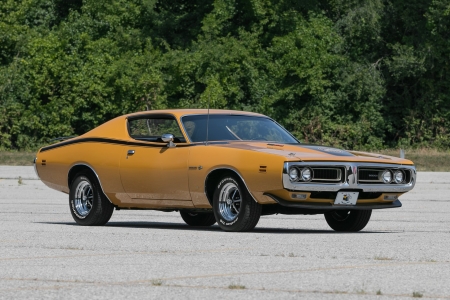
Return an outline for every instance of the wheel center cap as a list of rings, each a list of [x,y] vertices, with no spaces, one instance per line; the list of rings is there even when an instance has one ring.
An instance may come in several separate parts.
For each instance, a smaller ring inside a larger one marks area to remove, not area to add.
[[[228,205],[231,205],[232,201],[231,199],[227,199],[226,202]]]

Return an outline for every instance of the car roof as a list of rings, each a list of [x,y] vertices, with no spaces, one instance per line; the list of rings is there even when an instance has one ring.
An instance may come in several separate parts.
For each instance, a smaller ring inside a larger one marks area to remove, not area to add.
[[[183,117],[181,116],[189,115],[208,114],[208,113],[208,109],[169,109],[165,110],[154,110],[144,111],[128,114],[124,117],[132,117],[141,115],[156,114],[171,114],[178,118]],[[232,110],[210,109],[209,114],[219,114],[239,115],[243,115],[256,116],[265,117],[264,115],[257,113],[250,112],[244,111]]]

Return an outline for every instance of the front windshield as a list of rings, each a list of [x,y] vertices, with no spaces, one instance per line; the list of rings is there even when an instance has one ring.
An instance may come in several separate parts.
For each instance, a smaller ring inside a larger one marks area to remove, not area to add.
[[[189,137],[192,142],[217,141],[242,140],[268,141],[282,143],[298,143],[298,141],[283,128],[269,118],[241,115],[219,115],[215,114],[209,116],[208,140],[206,139],[207,131],[207,123],[208,115],[199,115],[185,116],[181,119],[184,127]]]

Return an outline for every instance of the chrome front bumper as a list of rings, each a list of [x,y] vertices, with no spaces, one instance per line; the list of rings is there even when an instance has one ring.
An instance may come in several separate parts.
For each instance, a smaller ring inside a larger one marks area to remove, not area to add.
[[[336,192],[342,190],[360,190],[364,192],[402,193],[409,191],[415,186],[416,178],[416,170],[414,166],[407,165],[391,164],[365,163],[332,162],[285,162],[282,175],[283,185],[285,189],[293,191],[303,191],[308,192],[319,191]],[[289,177],[289,169],[293,166],[303,167],[314,166],[341,167],[345,169],[344,180],[340,182],[332,183],[292,182]],[[411,173],[411,177],[409,182],[404,184],[397,184],[393,183],[387,184],[383,183],[379,184],[363,184],[358,182],[358,168],[362,167],[371,167],[397,169],[408,169]]]

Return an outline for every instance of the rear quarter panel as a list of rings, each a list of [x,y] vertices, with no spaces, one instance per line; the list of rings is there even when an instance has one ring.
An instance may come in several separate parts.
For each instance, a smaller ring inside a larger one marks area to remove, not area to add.
[[[40,178],[46,185],[54,189],[67,193],[69,193],[68,175],[71,168],[76,165],[88,165],[98,176],[103,190],[107,196],[114,204],[119,205],[120,201],[119,199],[127,196],[122,187],[119,170],[119,157],[126,154],[126,147],[121,145],[93,142],[83,142],[85,143],[74,144],[39,152],[37,155],[36,166],[37,171]]]

